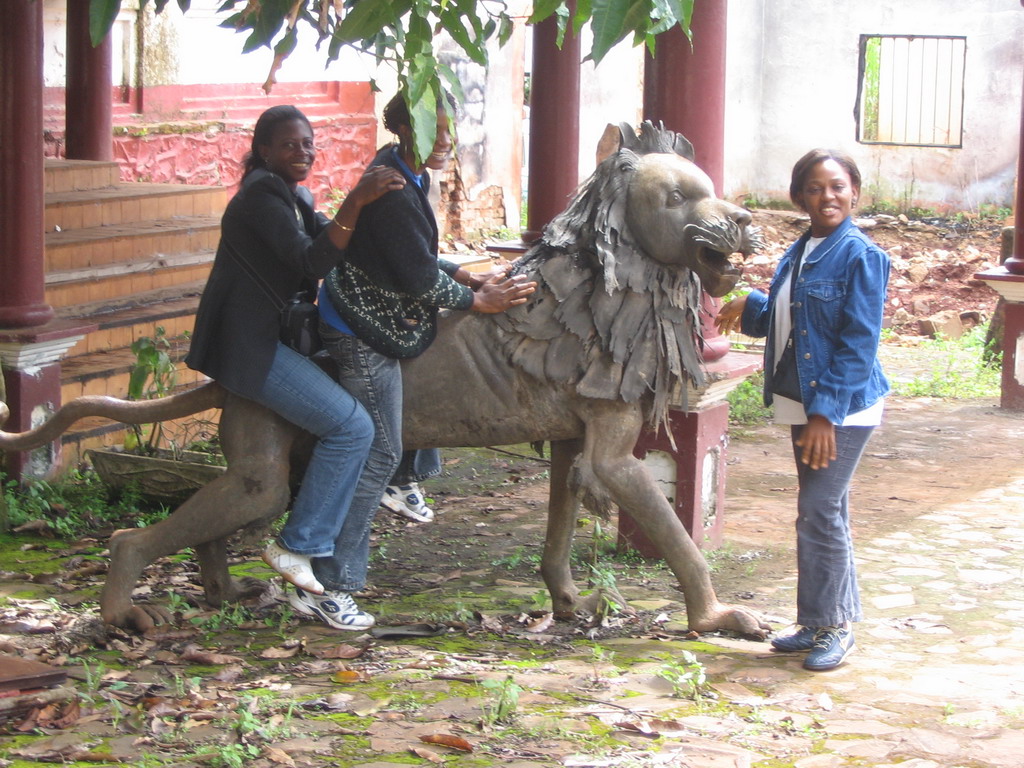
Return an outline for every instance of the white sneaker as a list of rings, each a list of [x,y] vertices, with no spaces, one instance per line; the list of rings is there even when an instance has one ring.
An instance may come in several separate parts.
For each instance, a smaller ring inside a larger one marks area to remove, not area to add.
[[[297,587],[295,592],[289,595],[288,602],[300,615],[318,618],[332,628],[343,630],[362,630],[372,627],[375,623],[375,618],[359,608],[350,593],[338,591],[328,591],[321,595],[313,595]]]
[[[431,522],[434,518],[434,511],[427,506],[417,483],[399,486],[390,485],[386,488],[381,500],[381,505],[395,513],[421,523]]]
[[[324,588],[314,576],[309,557],[291,552],[283,548],[275,541],[271,541],[262,554],[263,561],[286,580],[297,587],[316,594],[324,593]]]

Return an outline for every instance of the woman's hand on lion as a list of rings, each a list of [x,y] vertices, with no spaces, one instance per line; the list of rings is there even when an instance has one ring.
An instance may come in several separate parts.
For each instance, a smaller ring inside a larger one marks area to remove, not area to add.
[[[500,313],[514,306],[525,303],[530,295],[536,290],[537,283],[532,281],[527,282],[526,275],[517,275],[510,278],[504,278],[501,274],[497,274],[484,282],[474,293],[473,310],[484,313]]]
[[[746,302],[746,295],[732,300],[723,305],[719,310],[715,320],[715,324],[721,334],[727,335],[740,328],[742,315]]]

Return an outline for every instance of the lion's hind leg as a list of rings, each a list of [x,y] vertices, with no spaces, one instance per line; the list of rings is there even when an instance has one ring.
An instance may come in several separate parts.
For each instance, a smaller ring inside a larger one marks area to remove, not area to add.
[[[258,404],[236,397],[229,397],[222,416],[220,434],[228,464],[225,474],[204,486],[163,521],[147,528],[117,532],[110,541],[110,567],[100,600],[101,616],[109,624],[145,631],[164,618],[156,611],[148,611],[132,604],[131,594],[144,568],[158,558],[192,546],[198,550],[207,599],[216,604],[236,598],[238,591],[227,570],[226,541],[236,531],[257,520],[278,516],[284,512],[289,498],[289,449],[299,430]]]
[[[579,497],[571,487],[569,480],[571,468],[582,447],[582,440],[566,440],[551,442],[551,460],[547,528],[541,566],[541,573],[551,597],[553,613],[557,619],[572,619],[579,592],[573,580],[570,565],[570,553],[578,510],[580,505]]]

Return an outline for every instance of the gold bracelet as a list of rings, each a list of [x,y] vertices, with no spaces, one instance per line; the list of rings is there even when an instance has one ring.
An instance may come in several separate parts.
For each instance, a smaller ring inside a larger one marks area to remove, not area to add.
[[[353,232],[355,228],[341,224],[335,217],[331,221],[334,225],[338,226],[341,230],[349,232]]]

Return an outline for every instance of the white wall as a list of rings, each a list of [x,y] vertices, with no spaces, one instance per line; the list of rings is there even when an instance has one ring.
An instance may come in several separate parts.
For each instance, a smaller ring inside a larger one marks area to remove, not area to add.
[[[804,0],[733,0],[729,9],[726,126],[726,194],[732,198],[752,194],[761,199],[786,199],[791,166],[805,151],[818,146],[836,147],[852,155],[862,170],[865,189],[893,202],[905,198],[927,207],[972,210],[985,203],[1008,205],[1012,198],[1020,131],[1022,82],[1024,78],[1024,11],[1019,0],[982,0],[937,5],[929,0],[865,0],[859,3],[811,3]],[[856,142],[855,104],[858,86],[859,35],[863,34],[961,35],[967,37],[963,147],[959,149],[868,145]]]

